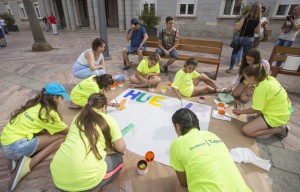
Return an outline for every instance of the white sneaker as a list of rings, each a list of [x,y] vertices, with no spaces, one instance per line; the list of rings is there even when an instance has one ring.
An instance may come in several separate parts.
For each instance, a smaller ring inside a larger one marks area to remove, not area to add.
[[[14,190],[19,182],[24,176],[30,172],[31,172],[29,165],[31,158],[24,156],[19,163],[16,170],[15,171],[10,182],[9,186],[9,190],[12,191]]]

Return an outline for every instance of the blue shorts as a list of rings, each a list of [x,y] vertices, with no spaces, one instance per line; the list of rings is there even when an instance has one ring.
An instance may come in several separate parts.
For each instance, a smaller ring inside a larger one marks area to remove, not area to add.
[[[176,59],[178,54],[177,53],[177,52],[174,48],[169,54],[172,59]],[[159,49],[156,49],[155,53],[159,55],[165,55],[162,49],[158,48]]]
[[[127,46],[128,54],[136,53],[138,48],[140,47],[133,47],[130,45]],[[146,51],[146,47],[144,44],[142,47],[142,52]]]
[[[9,159],[16,160],[20,159],[25,156],[29,157],[34,154],[37,148],[39,142],[38,137],[34,137],[33,139],[29,140],[26,138],[21,139],[11,144],[2,146],[5,157],[6,155]]]

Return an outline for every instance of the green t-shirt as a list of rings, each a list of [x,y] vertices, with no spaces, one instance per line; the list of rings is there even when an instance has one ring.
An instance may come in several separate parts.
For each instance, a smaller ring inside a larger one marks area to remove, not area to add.
[[[1,135],[1,144],[4,145],[8,145],[13,143],[21,139],[26,138],[30,141],[34,136],[34,134],[36,134],[40,132],[45,129],[46,130],[52,135],[65,129],[67,126],[60,118],[58,113],[53,110],[50,111],[50,116],[52,116],[54,120],[53,123],[50,119],[48,123],[41,120],[38,116],[39,111],[41,107],[41,104],[36,104],[38,105],[33,106],[17,116],[12,124],[10,122],[5,126]],[[45,118],[45,112],[43,109],[42,114],[42,118]]]
[[[208,131],[200,131],[195,128],[191,130],[186,134],[177,138],[172,142],[170,150],[170,164],[177,172],[185,172],[187,177],[188,191],[191,192],[238,192],[246,192],[251,191],[244,181],[229,152],[223,141],[214,134]]]
[[[172,87],[176,88],[183,96],[187,97],[191,97],[194,89],[193,79],[198,77],[201,75],[196,71],[195,70],[191,73],[185,73],[181,68],[176,74],[173,82],[171,86]]]
[[[100,183],[104,177],[106,173],[107,167],[105,160],[106,155],[105,146],[105,140],[101,130],[97,125],[97,129],[100,135],[97,145],[98,150],[102,158],[101,160],[96,159],[95,155],[92,151],[86,155],[86,149],[84,144],[80,136],[78,127],[76,126],[75,121],[76,117],[75,117],[70,127],[70,130],[64,142],[56,153],[50,166],[51,172],[55,185],[59,188],[68,191],[84,191],[90,189],[94,187]],[[94,109],[98,113],[104,118],[109,126],[112,139],[111,142],[114,142],[122,137],[118,124],[112,117],[104,113]],[[82,135],[88,150],[90,147],[87,137],[82,132]]]
[[[291,113],[291,103],[285,90],[275,78],[271,76],[269,76],[257,85],[254,90],[252,101],[252,109],[258,110],[263,114],[265,119],[269,125],[273,127],[277,127],[285,124],[289,121]]]
[[[98,93],[102,91],[101,90],[98,85],[96,81],[94,81],[94,77],[96,76],[92,76],[90,77],[85,79],[75,86],[72,90],[70,96],[71,101],[75,104],[79,106],[84,106],[87,104],[89,96],[94,93]]]
[[[143,76],[147,75],[149,73],[155,73],[159,74],[160,72],[160,70],[159,63],[157,63],[153,66],[150,68],[149,69],[148,63],[150,62],[149,59],[143,59],[139,64],[137,68],[137,72],[138,70],[141,74]]]

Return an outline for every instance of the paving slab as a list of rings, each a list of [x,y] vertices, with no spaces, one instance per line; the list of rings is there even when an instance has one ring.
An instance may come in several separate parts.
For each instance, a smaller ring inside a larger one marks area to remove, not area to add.
[[[271,145],[268,145],[267,148],[268,150],[273,163],[273,166],[276,168],[288,171],[288,172],[300,175],[300,153],[293,151],[287,150],[279,147],[275,147]]]
[[[300,190],[300,181],[299,176],[283,170],[275,168],[272,167],[269,172],[268,175],[269,175],[269,179],[271,179],[272,188],[273,192],[299,192]]]

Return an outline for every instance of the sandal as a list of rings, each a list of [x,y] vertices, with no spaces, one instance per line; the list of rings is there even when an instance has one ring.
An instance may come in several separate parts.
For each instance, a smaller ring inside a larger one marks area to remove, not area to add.
[[[276,134],[276,136],[277,136],[281,139],[282,139],[288,136],[289,130],[290,132],[290,127],[287,125],[283,126],[281,126],[280,129],[280,133]]]

